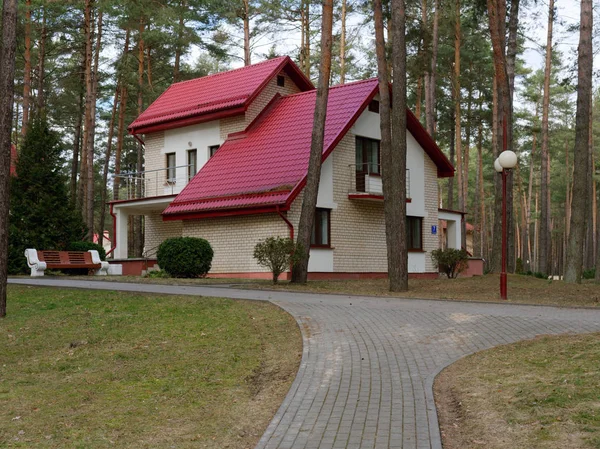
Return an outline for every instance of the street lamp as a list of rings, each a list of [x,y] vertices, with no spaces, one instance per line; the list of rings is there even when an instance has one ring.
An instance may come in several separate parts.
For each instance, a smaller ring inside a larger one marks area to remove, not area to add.
[[[516,166],[517,162],[517,155],[513,152],[509,150],[504,150],[494,162],[494,169],[502,175],[502,270],[500,276],[500,293],[501,299],[506,300],[507,298],[507,275],[506,270],[507,236],[507,187],[506,189],[508,172]]]

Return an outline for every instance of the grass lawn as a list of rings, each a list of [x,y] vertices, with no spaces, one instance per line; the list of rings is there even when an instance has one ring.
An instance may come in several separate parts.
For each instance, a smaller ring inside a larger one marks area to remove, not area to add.
[[[577,336],[545,336],[532,340],[496,348],[475,354],[459,361],[445,370],[437,377],[434,387],[445,449],[481,448],[492,449],[526,448],[531,449],[600,448],[600,333]]]
[[[311,281],[304,285],[296,285],[285,282],[275,285],[264,282],[247,285],[261,288],[360,295],[393,296],[408,298],[439,299],[452,299],[472,301],[500,301],[499,294],[499,275],[490,275],[453,279],[440,278],[432,280],[420,279],[409,279],[409,291],[401,293],[389,293],[388,280],[324,281]],[[568,306],[577,306],[600,307],[600,286],[588,281],[579,285],[567,284],[562,281],[550,281],[522,275],[508,275],[508,303],[523,303]]]
[[[294,319],[272,304],[211,298],[164,296],[125,293],[9,286],[8,317],[0,321],[0,447],[15,448],[253,448],[280,404],[295,376],[301,355],[301,336]]]

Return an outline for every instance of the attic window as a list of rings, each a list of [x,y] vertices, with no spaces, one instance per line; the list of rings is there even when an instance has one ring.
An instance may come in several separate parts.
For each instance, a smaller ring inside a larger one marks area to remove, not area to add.
[[[369,103],[368,110],[371,112],[379,114],[379,101],[375,100],[373,100]]]
[[[277,86],[282,87],[286,86],[285,85],[285,77],[282,75],[278,75],[277,78]]]

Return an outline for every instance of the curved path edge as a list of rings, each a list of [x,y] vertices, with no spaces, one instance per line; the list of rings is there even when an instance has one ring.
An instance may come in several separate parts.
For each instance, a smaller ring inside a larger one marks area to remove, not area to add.
[[[580,333],[600,331],[600,310],[489,303],[462,302],[305,293],[247,290],[225,286],[178,286],[53,279],[10,278],[9,283],[42,286],[151,293],[222,297],[236,299],[271,301],[291,314],[296,320],[301,330],[304,344],[300,367],[287,395],[255,449],[340,449],[344,448],[389,449],[441,449],[441,439],[433,390],[434,377],[443,369],[464,356],[499,345],[511,343],[544,334]]]

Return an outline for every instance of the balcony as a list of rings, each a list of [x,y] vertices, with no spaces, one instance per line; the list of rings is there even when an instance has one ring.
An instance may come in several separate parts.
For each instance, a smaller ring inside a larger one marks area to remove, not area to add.
[[[151,170],[143,172],[125,172],[114,176],[115,181],[116,199],[121,200],[135,200],[179,194],[193,177],[195,171],[190,171],[191,165],[185,165],[183,166],[171,167],[163,169]]]
[[[381,168],[380,164],[364,163],[362,164],[351,164],[348,168],[351,173],[351,183],[348,194],[349,199],[357,199],[375,201],[383,201],[383,194],[381,172]],[[410,170],[406,168],[406,194],[407,202],[410,202]]]

